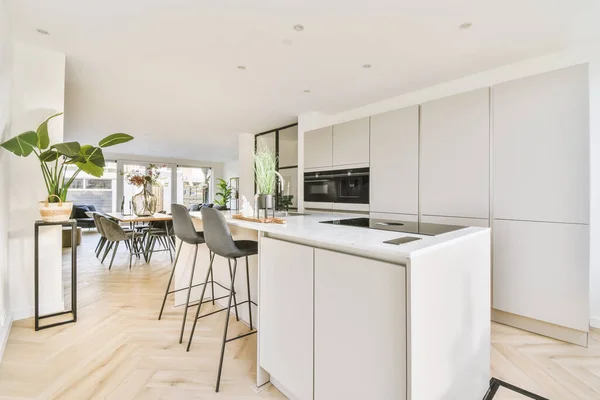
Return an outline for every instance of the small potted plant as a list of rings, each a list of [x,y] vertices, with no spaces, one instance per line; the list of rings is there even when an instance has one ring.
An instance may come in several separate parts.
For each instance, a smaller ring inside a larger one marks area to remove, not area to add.
[[[68,189],[81,171],[96,177],[102,177],[104,173],[105,160],[101,149],[111,146],[127,142],[134,138],[130,135],[123,133],[112,134],[99,141],[98,146],[88,145],[81,145],[77,142],[67,142],[51,145],[48,130],[48,124],[50,120],[64,113],[57,113],[49,117],[34,131],[27,131],[3,142],[0,146],[18,156],[25,157],[34,154],[38,159],[48,195],[45,200],[39,202],[41,218],[45,221],[58,222],[68,220],[71,214],[73,203],[67,201]],[[67,168],[70,164],[78,167],[71,177],[67,178]]]
[[[218,180],[217,187],[218,190],[215,196],[214,204],[215,202],[215,208],[221,210],[227,210],[228,204],[232,196],[232,189],[228,182],[223,179],[219,178]]]
[[[254,162],[255,178],[257,193],[257,209],[273,209],[274,205],[273,199],[276,189],[276,175],[277,157],[269,148],[264,148],[258,150],[254,155]]]
[[[157,197],[152,192],[152,186],[162,186],[162,181],[160,177],[160,168],[154,164],[149,164],[143,172],[136,169],[127,173],[121,172],[121,174],[125,176],[126,181],[130,184],[135,186],[141,188],[140,192],[132,197],[133,213],[138,216],[150,216],[157,212]]]

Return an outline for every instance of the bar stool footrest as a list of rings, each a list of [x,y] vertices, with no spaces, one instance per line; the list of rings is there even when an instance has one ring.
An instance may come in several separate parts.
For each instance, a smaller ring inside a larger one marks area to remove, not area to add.
[[[253,331],[243,334],[240,335],[236,337],[225,340],[225,344],[226,343],[240,339],[246,337],[250,335],[258,333],[257,332],[257,330],[253,330]]]

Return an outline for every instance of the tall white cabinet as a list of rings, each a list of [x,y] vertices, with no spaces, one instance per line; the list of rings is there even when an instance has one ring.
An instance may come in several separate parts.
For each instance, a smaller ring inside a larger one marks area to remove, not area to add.
[[[305,132],[304,137],[304,165],[305,169],[311,169],[320,168],[331,169],[332,165],[332,127],[326,127]]]
[[[589,132],[588,79],[587,65],[580,65],[496,85],[493,89],[493,174],[494,178],[493,199],[494,260],[493,265],[493,307],[500,311],[550,323],[573,330],[587,332],[589,325]],[[574,336],[569,332],[563,337],[567,339]]]
[[[332,162],[333,166],[341,168],[355,164],[365,164],[369,163],[369,117],[356,120],[354,120],[333,126],[333,142]]]
[[[393,111],[371,117],[370,146],[370,212],[375,213],[386,213],[418,215],[419,153],[419,105]]]
[[[490,183],[489,179],[490,147],[490,115],[489,88],[484,88],[428,102],[421,105],[420,160],[420,178],[419,182],[421,215],[489,219]]]

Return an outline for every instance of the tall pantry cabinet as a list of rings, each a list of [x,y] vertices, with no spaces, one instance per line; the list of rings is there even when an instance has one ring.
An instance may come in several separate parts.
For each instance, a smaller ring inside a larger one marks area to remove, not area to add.
[[[558,70],[496,85],[492,88],[493,142],[492,146],[493,172],[493,307],[503,312],[551,323],[558,326],[559,337],[582,344],[584,335],[589,326],[589,136],[588,73],[586,64]]]

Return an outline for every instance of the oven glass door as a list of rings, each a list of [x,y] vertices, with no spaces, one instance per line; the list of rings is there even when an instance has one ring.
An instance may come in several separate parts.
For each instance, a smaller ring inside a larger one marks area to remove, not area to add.
[[[329,179],[313,179],[311,180],[305,180],[304,187],[304,197],[305,201],[316,202],[334,202],[337,197],[335,184],[333,180]]]

